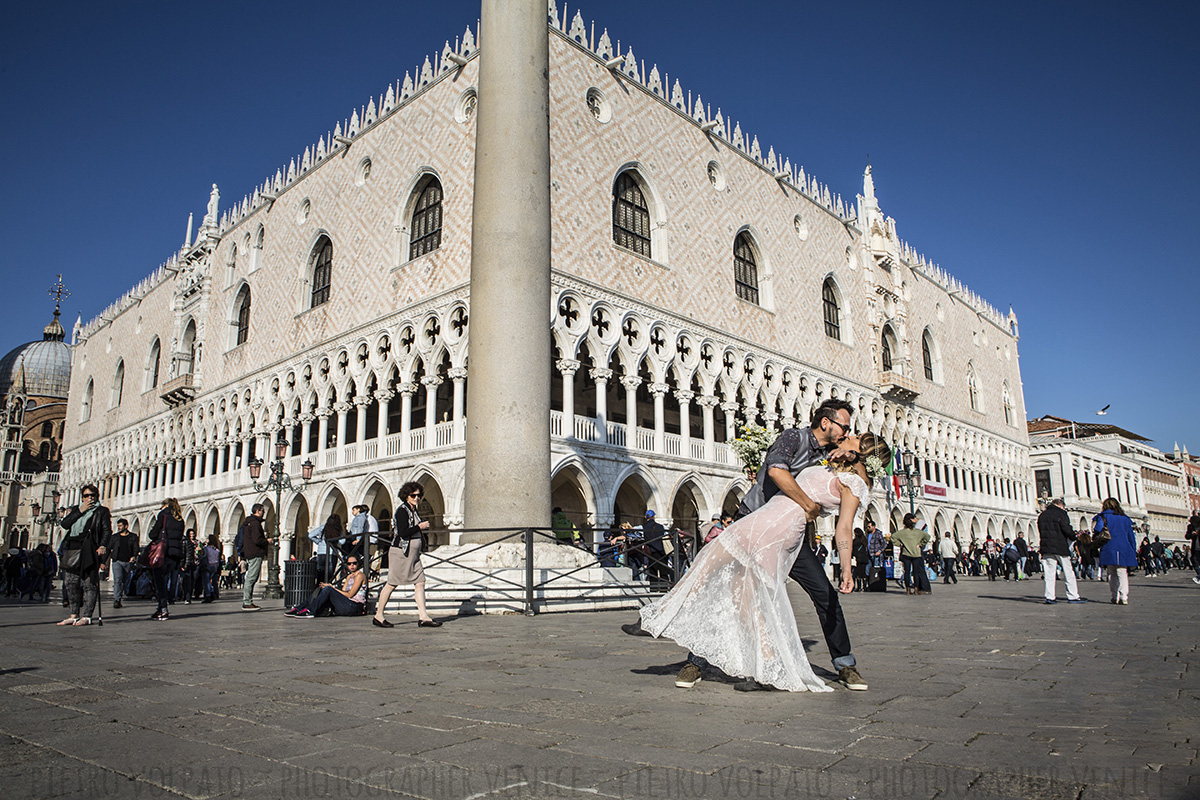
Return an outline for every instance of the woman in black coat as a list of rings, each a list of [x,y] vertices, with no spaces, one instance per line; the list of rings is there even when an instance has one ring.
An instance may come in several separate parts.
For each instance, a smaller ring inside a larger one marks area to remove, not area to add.
[[[162,502],[162,508],[149,533],[149,538],[152,543],[156,543],[165,538],[166,546],[165,557],[162,564],[150,570],[155,590],[158,607],[149,619],[163,621],[168,619],[168,605],[169,601],[168,584],[168,577],[175,573],[183,556],[184,526],[181,508],[176,498],[168,498]]]
[[[100,504],[98,487],[88,484],[81,489],[81,503],[70,510],[60,523],[68,532],[62,543],[63,555],[61,566],[64,576],[64,587],[70,606],[70,616],[57,624],[61,626],[90,624],[99,596],[99,568],[107,551],[112,533],[110,511]]]

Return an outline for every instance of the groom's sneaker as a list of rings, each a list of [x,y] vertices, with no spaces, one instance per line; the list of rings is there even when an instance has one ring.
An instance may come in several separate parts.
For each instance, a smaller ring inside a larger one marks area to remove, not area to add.
[[[644,636],[649,637],[653,635],[646,631],[640,626],[640,621],[621,625],[621,630],[625,633],[632,636]]]
[[[838,670],[839,682],[843,684],[847,689],[861,691],[867,690],[868,686],[854,666],[849,666]]]
[[[676,687],[681,688],[693,688],[702,678],[700,667],[688,661],[678,674],[675,683]]]

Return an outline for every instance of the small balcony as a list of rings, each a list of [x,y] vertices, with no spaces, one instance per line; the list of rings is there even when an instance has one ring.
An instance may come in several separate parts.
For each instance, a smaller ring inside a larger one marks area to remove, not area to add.
[[[920,394],[915,381],[911,378],[893,371],[886,371],[878,374],[876,385],[881,394],[885,397],[903,403],[909,403]]]
[[[193,374],[189,373],[177,377],[163,384],[160,392],[160,396],[164,403],[173,408],[191,402],[195,397],[199,387],[196,385]]]

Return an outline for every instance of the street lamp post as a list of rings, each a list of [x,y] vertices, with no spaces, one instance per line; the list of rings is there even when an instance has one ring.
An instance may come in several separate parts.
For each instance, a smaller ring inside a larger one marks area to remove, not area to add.
[[[261,486],[258,482],[264,462],[260,459],[251,460],[248,464],[253,485],[256,492],[267,492],[274,490],[276,497],[275,508],[274,535],[268,548],[268,582],[265,588],[265,597],[269,599],[277,599],[282,597],[282,588],[279,581],[279,571],[278,550],[280,538],[281,500],[284,491],[304,492],[312,476],[314,466],[309,458],[302,465],[302,482],[293,484],[291,477],[285,474],[285,460],[288,454],[289,442],[285,439],[279,439],[275,445],[276,459],[269,465],[270,477]]]
[[[52,502],[52,507],[43,515],[41,512],[42,505],[38,502],[32,502],[31,507],[33,514],[33,522],[38,524],[38,538],[40,539],[45,525],[55,522],[58,518],[58,507],[61,494],[56,488],[51,494]],[[51,534],[48,538],[48,543],[53,549],[53,530]]]
[[[902,489],[908,498],[910,507],[910,514],[915,514],[915,497],[921,492],[921,477],[920,468],[915,468],[915,454],[910,450],[905,450],[901,453],[904,471]]]

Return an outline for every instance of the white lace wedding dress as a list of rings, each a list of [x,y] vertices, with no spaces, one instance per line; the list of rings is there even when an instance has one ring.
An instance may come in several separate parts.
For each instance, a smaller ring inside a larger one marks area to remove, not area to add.
[[[780,493],[757,511],[732,524],[703,549],[682,580],[669,593],[641,609],[642,627],[653,635],[669,637],[732,676],[747,677],[786,691],[832,691],[813,671],[806,657],[786,590],[787,575],[795,560],[804,534],[805,514],[797,503]],[[833,473],[827,467],[815,466],[802,471],[796,481],[804,492],[828,513],[840,508],[840,483],[845,485],[861,500],[855,523],[864,514],[870,492],[866,484],[856,473]]]

